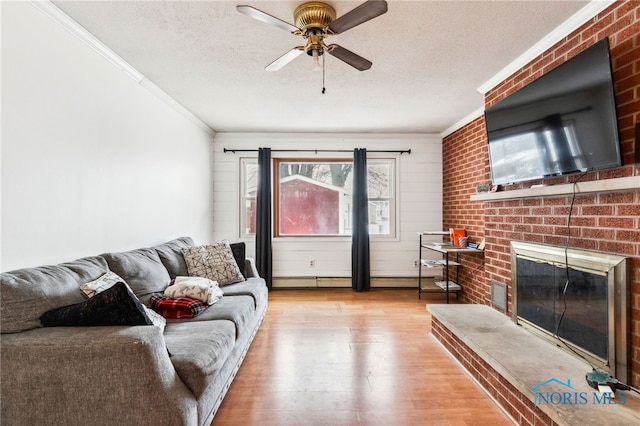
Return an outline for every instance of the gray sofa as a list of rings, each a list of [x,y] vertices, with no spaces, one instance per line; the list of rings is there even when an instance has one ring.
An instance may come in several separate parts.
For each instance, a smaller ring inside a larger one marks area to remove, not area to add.
[[[225,296],[194,319],[168,319],[165,329],[156,326],[42,327],[40,320],[42,314],[52,309],[85,301],[79,286],[112,271],[123,278],[142,302],[147,304],[151,293],[164,290],[171,278],[188,275],[181,248],[194,244],[190,238],[185,237],[154,247],[89,257],[58,265],[22,269],[0,274],[1,425],[209,425],[236,373],[265,315],[268,297],[265,282],[258,275],[250,258],[246,262],[246,281],[222,287]]]

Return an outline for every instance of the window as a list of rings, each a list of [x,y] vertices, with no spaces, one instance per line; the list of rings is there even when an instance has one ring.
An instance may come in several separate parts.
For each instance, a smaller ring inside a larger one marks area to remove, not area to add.
[[[351,236],[351,199],[353,163],[351,159],[274,159],[274,237],[313,236]],[[371,235],[395,236],[395,159],[368,159],[369,230]],[[241,225],[244,236],[253,235],[255,231],[255,206],[257,175],[257,162],[253,159],[243,159],[242,163],[241,214]]]
[[[350,216],[352,176],[353,165],[351,160],[325,160],[317,161],[278,159],[275,168],[277,185],[274,185],[274,236],[325,236],[348,235],[350,231]]]
[[[241,159],[241,171],[240,206],[241,215],[240,220],[241,237],[243,237],[255,235],[256,219],[256,201],[258,170],[257,158],[249,158]]]
[[[395,171],[394,169],[395,161],[390,159],[382,160],[377,160],[373,159],[367,161],[369,213],[369,231],[371,235],[376,235],[395,236]]]

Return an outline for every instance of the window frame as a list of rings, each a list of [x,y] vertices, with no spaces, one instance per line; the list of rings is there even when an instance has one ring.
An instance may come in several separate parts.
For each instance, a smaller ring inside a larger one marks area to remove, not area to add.
[[[257,173],[258,161],[257,157],[245,157],[240,159],[240,170],[239,207],[239,235],[241,239],[255,238],[255,232],[253,233],[249,232],[250,228],[250,222],[248,218],[247,202],[256,201],[256,196],[250,196],[248,192],[248,168],[252,166],[256,167],[256,172],[255,176],[256,182],[256,191],[257,189]]]
[[[285,163],[297,162],[304,163],[320,163],[324,164],[335,163],[353,163],[353,157],[283,157],[272,158],[272,220],[273,238],[281,240],[287,239],[320,241],[324,239],[328,241],[345,240],[351,240],[351,234],[319,235],[280,235],[279,224],[280,208],[279,204],[280,190],[280,164]],[[367,167],[378,164],[385,164],[390,168],[389,179],[389,197],[383,197],[369,198],[369,202],[383,201],[389,201],[389,234],[370,234],[370,238],[384,240],[397,239],[399,231],[398,215],[399,195],[398,180],[399,182],[398,160],[397,156],[367,158]],[[249,233],[250,227],[248,221],[247,203],[255,200],[256,196],[250,196],[248,192],[248,168],[252,166],[257,167],[257,157],[245,157],[240,159],[239,218],[240,237],[245,239],[250,238],[255,238],[255,233]]]
[[[374,198],[370,197],[370,191],[368,191],[368,200],[370,204],[373,201],[380,201],[389,200],[389,234],[369,234],[370,238],[381,239],[395,239],[398,234],[398,229],[399,225],[397,219],[397,212],[399,203],[398,172],[398,161],[396,157],[381,157],[379,158],[367,158],[367,167],[373,164],[388,164],[390,168],[389,180],[390,178],[389,189],[390,193],[389,197],[384,197]]]

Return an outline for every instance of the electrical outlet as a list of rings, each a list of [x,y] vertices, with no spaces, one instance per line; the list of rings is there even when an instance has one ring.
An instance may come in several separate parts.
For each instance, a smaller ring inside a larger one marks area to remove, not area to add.
[[[314,268],[315,266],[315,260],[310,260],[309,262],[309,266],[310,268]]]
[[[418,260],[414,260],[413,263],[413,267],[416,268],[418,267]]]

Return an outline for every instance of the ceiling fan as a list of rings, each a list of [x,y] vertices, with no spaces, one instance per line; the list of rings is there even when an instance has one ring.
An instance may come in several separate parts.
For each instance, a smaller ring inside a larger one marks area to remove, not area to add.
[[[306,41],[305,45],[295,47],[264,68],[268,71],[277,71],[304,52],[313,58],[315,66],[319,67],[319,57],[326,52],[361,71],[369,69],[372,63],[368,60],[336,44],[327,45],[324,40],[331,35],[339,34],[368,21],[387,12],[387,3],[383,0],[369,0],[336,19],[336,13],[333,7],[325,3],[312,1],[304,3],[297,7],[294,12],[294,25],[247,5],[237,5],[237,11],[255,19],[288,31],[295,35],[301,35]]]

